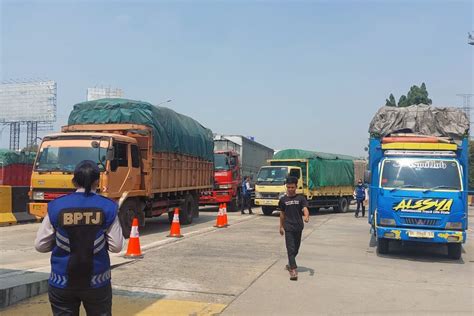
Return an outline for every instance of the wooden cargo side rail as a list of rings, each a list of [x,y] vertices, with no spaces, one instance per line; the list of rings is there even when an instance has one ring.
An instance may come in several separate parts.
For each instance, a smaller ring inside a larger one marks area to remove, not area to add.
[[[163,153],[153,153],[152,167],[153,179],[151,185],[151,192],[156,193],[177,191],[200,190],[208,189],[212,187],[213,163],[200,158],[174,153]]]

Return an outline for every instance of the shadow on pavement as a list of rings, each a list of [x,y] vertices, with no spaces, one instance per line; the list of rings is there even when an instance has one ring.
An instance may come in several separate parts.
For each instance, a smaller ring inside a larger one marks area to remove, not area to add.
[[[298,266],[297,271],[299,272],[297,273],[304,272],[302,273],[307,272],[309,272],[309,276],[314,276],[315,272],[315,270],[314,269],[302,266]]]
[[[450,259],[447,255],[447,245],[437,244],[432,244],[420,242],[402,242],[393,240],[395,241],[390,241],[388,254],[377,254],[378,257],[390,259],[425,262],[432,262],[454,264],[465,264],[462,258],[458,260]],[[371,244],[374,239],[375,247],[377,243],[373,235],[371,239]],[[464,248],[461,252],[465,253]]]

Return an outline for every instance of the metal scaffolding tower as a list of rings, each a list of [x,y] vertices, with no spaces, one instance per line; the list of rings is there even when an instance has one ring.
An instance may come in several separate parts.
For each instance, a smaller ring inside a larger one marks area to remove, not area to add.
[[[28,121],[30,122],[26,122],[27,126],[27,141],[26,146],[29,148],[37,144],[36,139],[37,139],[38,131],[38,122],[32,121]]]
[[[10,142],[9,149],[14,151],[18,151],[20,148],[20,122],[14,122],[10,123]]]
[[[462,110],[466,113],[471,125],[473,124],[471,117],[471,99],[474,95],[474,94],[458,94],[456,95],[463,98]]]

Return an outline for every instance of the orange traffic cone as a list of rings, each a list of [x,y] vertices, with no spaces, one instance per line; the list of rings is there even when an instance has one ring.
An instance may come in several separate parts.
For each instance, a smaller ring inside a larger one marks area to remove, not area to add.
[[[229,226],[228,221],[227,211],[227,207],[226,203],[223,203],[222,206],[223,214],[224,218],[224,222],[225,226]]]
[[[132,223],[132,227],[128,244],[127,252],[124,257],[128,259],[132,259],[143,258],[143,254],[142,254],[140,245],[138,227],[138,220],[135,216]]]
[[[213,227],[222,228],[226,227],[225,220],[223,212],[222,203],[219,208],[219,209],[216,221],[216,225]]]
[[[179,212],[179,211],[178,207],[174,209],[174,214],[173,219],[171,224],[170,233],[167,237],[174,237],[179,238],[183,237],[180,232]]]

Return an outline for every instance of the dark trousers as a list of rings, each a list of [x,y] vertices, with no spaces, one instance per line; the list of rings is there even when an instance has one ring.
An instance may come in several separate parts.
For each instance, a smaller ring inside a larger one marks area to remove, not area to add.
[[[288,260],[290,269],[296,269],[297,267],[296,261],[295,259],[299,251],[299,250],[301,243],[302,234],[302,230],[298,230],[300,231],[285,231],[285,239],[288,256]]]
[[[365,209],[364,200],[361,200],[357,199],[356,202],[357,202],[357,206],[355,214],[355,216],[359,216],[358,215],[360,208],[362,208],[362,216],[365,216]]]
[[[100,288],[77,290],[65,289],[61,289],[49,286],[48,294],[52,310],[54,316],[75,316],[79,315],[81,301],[88,316],[107,316],[112,315],[111,309],[112,305],[112,289],[110,284]]]
[[[250,214],[252,212],[251,205],[251,194],[249,193],[245,194],[244,194],[243,198],[243,202],[241,212],[244,213],[245,208],[247,208]]]

